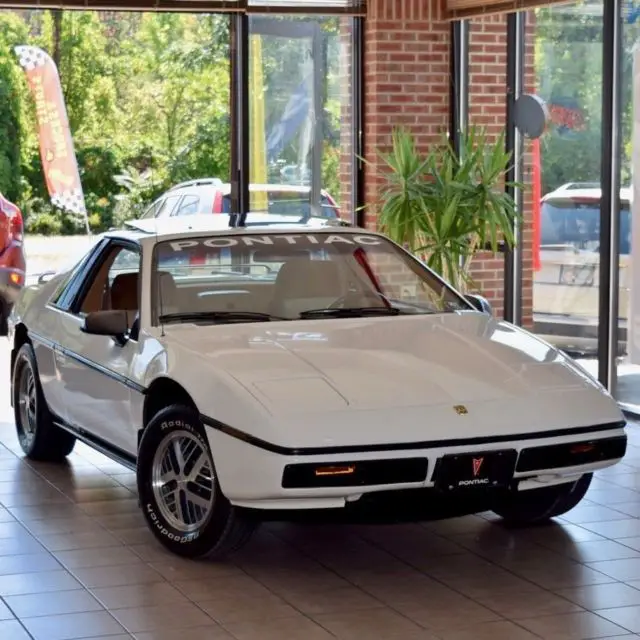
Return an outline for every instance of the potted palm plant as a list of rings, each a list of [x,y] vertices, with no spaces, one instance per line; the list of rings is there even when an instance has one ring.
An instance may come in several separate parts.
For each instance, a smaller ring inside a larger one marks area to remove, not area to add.
[[[380,154],[386,166],[383,187],[378,205],[379,228],[393,240],[406,247],[459,290],[466,291],[473,286],[471,267],[475,255],[482,250],[499,251],[501,242],[509,248],[515,245],[514,224],[518,216],[514,200],[505,191],[505,175],[511,159],[504,146],[504,133],[490,143],[484,130],[471,128],[463,137],[459,156],[446,136],[424,156],[417,151],[412,135],[401,129],[394,130],[392,150],[386,154]]]

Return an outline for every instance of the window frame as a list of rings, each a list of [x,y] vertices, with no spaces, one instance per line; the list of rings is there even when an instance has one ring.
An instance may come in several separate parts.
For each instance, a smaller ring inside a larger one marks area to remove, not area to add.
[[[112,237],[107,239],[99,253],[88,268],[83,273],[83,277],[77,289],[72,297],[67,313],[79,317],[83,317],[80,310],[88,292],[98,272],[114,248],[128,249],[138,253],[139,255],[140,277],[142,277],[143,262],[142,257],[142,249],[141,244],[133,240]]]
[[[107,239],[102,239],[80,260],[76,266],[71,268],[66,279],[59,286],[46,304],[50,307],[62,312],[71,313],[70,309],[79,287],[81,287],[85,277],[101,254],[104,248],[107,243]]]

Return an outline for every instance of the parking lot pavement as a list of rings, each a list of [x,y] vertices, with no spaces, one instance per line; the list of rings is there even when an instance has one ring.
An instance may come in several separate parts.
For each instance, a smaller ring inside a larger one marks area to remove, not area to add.
[[[82,256],[96,240],[96,236],[67,236],[61,237],[35,236],[25,235],[25,251],[27,262],[27,275],[30,280],[35,279],[38,275],[47,271],[54,271],[63,267],[71,261]]]
[[[505,530],[490,513],[417,524],[386,526],[296,526],[278,523],[264,526],[248,546],[225,563],[185,561],[162,550],[146,527],[137,504],[135,475],[83,446],[78,446],[65,465],[27,463],[19,451],[9,403],[8,379],[9,347],[5,338],[0,341],[0,640],[53,640],[95,638],[150,640],[201,639],[222,640],[321,640],[329,638],[375,640],[585,640],[589,638],[640,638],[640,616],[640,436],[635,425],[630,428],[630,451],[623,463],[598,475],[584,503],[553,525],[525,530]]]

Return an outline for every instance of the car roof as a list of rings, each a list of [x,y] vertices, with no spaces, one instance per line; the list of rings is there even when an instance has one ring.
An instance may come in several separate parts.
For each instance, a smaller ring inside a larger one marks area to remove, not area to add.
[[[225,183],[216,178],[204,178],[202,179],[189,181],[178,184],[170,188],[165,194],[175,194],[183,190],[192,191],[196,188],[201,189],[211,188],[216,191],[220,191],[224,195],[229,195],[231,191],[231,184],[227,182]],[[288,184],[255,183],[249,185],[250,192],[259,192],[266,191],[286,193],[294,193],[307,194],[311,191],[311,186]],[[326,190],[322,189],[320,194],[327,195]]]
[[[342,221],[335,221],[323,218],[311,218],[306,222],[294,217],[263,213],[248,213],[245,227],[230,227],[230,216],[226,214],[201,214],[185,217],[150,218],[128,221],[126,229],[112,230],[106,235],[139,241],[151,238],[155,242],[178,238],[186,238],[205,234],[220,235],[256,233],[266,234],[271,233],[280,233],[284,231],[309,232],[327,231],[335,234],[356,229]]]
[[[543,202],[551,199],[574,199],[597,200],[601,200],[601,189],[597,183],[568,183],[547,194],[542,199]],[[633,198],[633,190],[627,186],[620,189],[620,199],[624,202],[630,203]]]

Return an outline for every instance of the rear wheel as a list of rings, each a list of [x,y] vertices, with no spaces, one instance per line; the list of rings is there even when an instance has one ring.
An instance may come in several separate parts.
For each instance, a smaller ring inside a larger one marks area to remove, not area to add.
[[[255,522],[241,510],[233,506],[222,493],[216,472],[212,454],[197,413],[185,406],[175,405],[161,411],[151,420],[142,437],[138,455],[137,478],[139,496],[144,515],[150,528],[159,541],[172,552],[185,557],[196,558],[203,557],[220,558],[246,544],[255,527]]]
[[[524,526],[542,523],[566,513],[575,507],[583,499],[589,488],[593,475],[590,473],[582,475],[576,482],[557,485],[550,487],[520,491],[511,491],[503,493],[491,508],[495,513],[504,519],[507,524],[518,526]]]
[[[40,383],[33,347],[27,343],[21,347],[16,357],[13,376],[13,400],[15,421],[19,443],[26,456],[31,459],[41,461],[61,461],[72,452],[76,441],[75,437],[55,424],[44,397]]]

